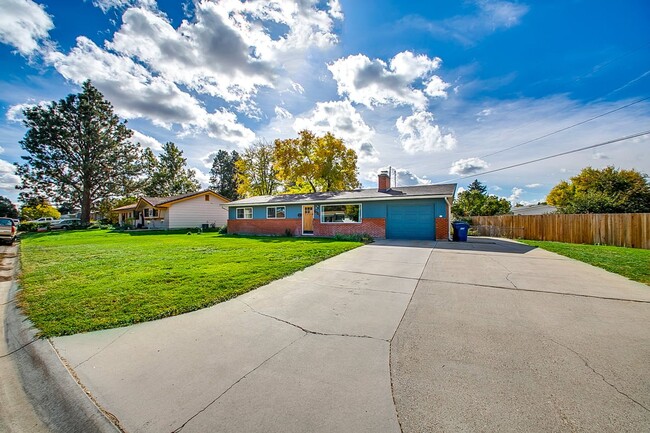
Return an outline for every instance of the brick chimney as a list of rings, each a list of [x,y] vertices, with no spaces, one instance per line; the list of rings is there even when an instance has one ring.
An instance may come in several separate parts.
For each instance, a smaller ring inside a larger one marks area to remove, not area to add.
[[[385,170],[380,172],[378,176],[378,191],[380,192],[384,192],[390,189],[390,177],[388,173],[389,172]]]

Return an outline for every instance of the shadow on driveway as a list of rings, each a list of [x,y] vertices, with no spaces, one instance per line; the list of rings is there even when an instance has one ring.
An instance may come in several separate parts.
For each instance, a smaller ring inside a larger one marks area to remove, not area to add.
[[[478,237],[470,237],[467,242],[434,241],[432,240],[379,240],[370,245],[382,246],[420,248],[431,248],[444,250],[463,251],[498,252],[499,253],[525,254],[537,248],[522,244],[514,241],[494,238]]]

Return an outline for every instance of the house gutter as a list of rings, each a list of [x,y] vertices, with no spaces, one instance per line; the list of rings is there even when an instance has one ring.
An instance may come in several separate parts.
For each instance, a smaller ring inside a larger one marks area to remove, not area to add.
[[[431,195],[427,196],[412,196],[398,197],[394,196],[384,197],[360,198],[338,199],[310,200],[287,202],[269,202],[247,203],[240,203],[232,202],[224,204],[225,206],[230,207],[268,206],[277,206],[301,204],[302,205],[316,205],[327,204],[364,202],[377,201],[402,200],[414,200],[444,198],[445,202],[449,196],[439,195]]]

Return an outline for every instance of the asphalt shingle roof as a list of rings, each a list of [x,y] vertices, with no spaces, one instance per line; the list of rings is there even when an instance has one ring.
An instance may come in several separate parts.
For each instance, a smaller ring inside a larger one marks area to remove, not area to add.
[[[427,185],[396,187],[390,189],[386,191],[380,192],[375,188],[336,192],[327,192],[304,194],[290,194],[258,196],[243,199],[231,202],[226,205],[231,206],[251,205],[266,204],[276,204],[303,202],[342,201],[356,201],[401,198],[416,198],[454,196],[456,184],[442,184],[440,185]]]

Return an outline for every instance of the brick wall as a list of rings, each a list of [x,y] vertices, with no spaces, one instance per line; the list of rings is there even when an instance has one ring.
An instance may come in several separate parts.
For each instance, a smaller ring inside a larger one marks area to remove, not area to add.
[[[449,227],[448,218],[437,218],[435,219],[436,229],[436,238],[439,240],[444,240],[448,239],[449,233]]]
[[[294,236],[300,236],[302,233],[302,223],[300,218],[289,218],[285,219],[228,219],[228,233],[250,234],[273,235],[284,235],[286,230],[287,229],[291,230]]]
[[[289,228],[294,236],[302,236],[302,221],[300,218],[292,219],[243,219],[228,220],[228,233],[250,234],[273,235],[284,235],[287,228]],[[337,234],[344,234],[367,233],[377,239],[384,239],[386,235],[385,224],[385,218],[364,218],[361,224],[338,223],[330,223],[322,224],[319,219],[314,219],[313,224],[313,232],[315,236],[333,236]]]
[[[384,239],[386,236],[386,227],[384,218],[363,218],[361,224],[345,223],[322,223],[317,219],[314,220],[313,229],[314,227],[314,235],[319,236],[333,236],[337,234],[346,234],[365,233],[369,234],[376,239]]]

